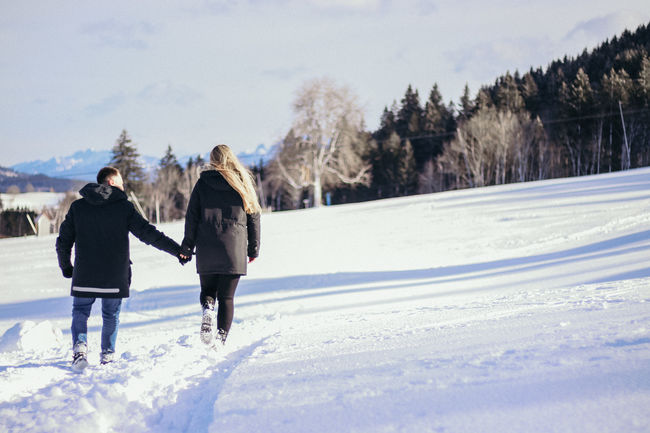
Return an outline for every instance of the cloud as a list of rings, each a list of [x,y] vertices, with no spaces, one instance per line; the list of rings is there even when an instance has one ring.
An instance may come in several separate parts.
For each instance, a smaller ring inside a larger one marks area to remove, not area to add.
[[[454,72],[467,78],[485,84],[508,71],[513,72],[518,69],[522,73],[532,67],[536,68],[543,65],[550,60],[552,49],[551,45],[546,39],[524,38],[517,39],[504,39],[475,45],[462,50],[447,53],[448,58],[452,59]]]
[[[105,98],[101,101],[97,103],[89,105],[84,108],[84,112],[90,117],[97,117],[104,116],[113,112],[123,105],[124,105],[126,101],[126,97],[122,93],[118,93]]]
[[[563,43],[573,47],[574,52],[586,48],[593,48],[605,40],[621,33],[625,30],[635,31],[638,26],[647,22],[648,18],[648,14],[643,14],[638,12],[624,11],[619,11],[614,13],[580,22],[571,30],[566,35],[563,39]]]
[[[94,38],[99,45],[123,49],[130,49],[143,50],[149,47],[147,40],[155,33],[155,27],[150,23],[143,21],[132,23],[121,22],[114,19],[110,19],[89,24],[82,28],[81,33]]]
[[[168,105],[187,106],[203,98],[202,94],[185,85],[174,84],[166,81],[167,82],[154,83],[147,86],[136,95],[139,100],[156,105]]]

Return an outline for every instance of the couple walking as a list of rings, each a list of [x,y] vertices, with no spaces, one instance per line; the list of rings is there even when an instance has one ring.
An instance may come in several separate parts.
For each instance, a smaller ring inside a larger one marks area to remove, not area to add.
[[[87,324],[92,305],[98,297],[102,300],[102,324],[100,362],[104,364],[113,361],[122,299],[128,297],[131,278],[129,232],[143,242],[176,257],[183,265],[190,261],[196,247],[196,264],[201,286],[200,301],[203,311],[201,327],[201,340],[210,345],[216,340],[224,345],[231,326],[234,310],[233,299],[240,277],[247,273],[247,265],[258,256],[260,240],[260,209],[250,172],[243,166],[227,145],[218,145],[211,152],[209,165],[205,166],[192,192],[186,214],[184,237],[181,246],[145,220],[127,199],[121,174],[113,167],[102,167],[97,176],[97,183],[89,183],[80,190],[82,198],[73,202],[60,229],[56,244],[59,265],[65,278],[72,278],[71,293],[73,297],[72,316],[73,370],[80,371],[87,366]],[[74,267],[70,262],[73,244],[75,249]],[[216,306],[216,332],[213,333]]]

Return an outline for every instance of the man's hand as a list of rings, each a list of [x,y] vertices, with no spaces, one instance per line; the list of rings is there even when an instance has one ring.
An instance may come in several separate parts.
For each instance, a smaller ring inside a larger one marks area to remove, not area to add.
[[[72,278],[73,274],[73,266],[68,266],[70,267],[61,268],[62,274],[65,278]]]
[[[249,257],[248,259],[248,263],[252,263],[256,258],[257,257]]]

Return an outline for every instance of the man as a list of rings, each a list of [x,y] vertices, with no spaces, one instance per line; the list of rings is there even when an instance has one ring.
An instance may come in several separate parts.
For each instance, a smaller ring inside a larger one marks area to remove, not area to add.
[[[60,229],[56,244],[59,265],[65,278],[72,278],[71,293],[73,297],[72,324],[73,356],[72,369],[81,372],[87,365],[87,323],[95,298],[102,298],[101,365],[113,361],[122,299],[128,297],[131,278],[129,239],[129,231],[140,240],[176,257],[184,264],[190,259],[180,259],[180,246],[146,221],[136,210],[132,203],[127,200],[121,175],[115,167],[104,167],[97,173],[97,183],[89,183],[80,190],[82,198],[73,202]],[[74,268],[71,263],[71,250],[74,243],[75,249]]]

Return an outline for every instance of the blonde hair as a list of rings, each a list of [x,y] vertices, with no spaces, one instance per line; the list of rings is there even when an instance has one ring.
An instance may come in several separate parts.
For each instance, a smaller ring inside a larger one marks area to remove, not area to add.
[[[221,174],[232,188],[239,193],[243,201],[244,209],[247,214],[253,214],[261,212],[261,208],[255,190],[253,177],[251,173],[238,159],[229,147],[224,144],[219,144],[213,148],[210,154],[210,165]]]

